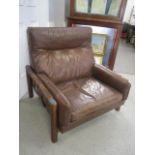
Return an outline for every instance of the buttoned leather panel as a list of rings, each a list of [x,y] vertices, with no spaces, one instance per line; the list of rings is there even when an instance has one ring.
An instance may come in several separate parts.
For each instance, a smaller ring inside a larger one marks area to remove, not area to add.
[[[57,85],[58,87],[64,94],[70,102],[72,115],[71,121],[79,120],[81,118],[86,115],[88,115],[102,108],[106,108],[114,104],[118,104],[121,103],[122,99],[122,94],[116,90],[103,83],[96,80],[96,79],[92,77],[88,77],[82,79],[70,81],[71,82],[62,83]]]

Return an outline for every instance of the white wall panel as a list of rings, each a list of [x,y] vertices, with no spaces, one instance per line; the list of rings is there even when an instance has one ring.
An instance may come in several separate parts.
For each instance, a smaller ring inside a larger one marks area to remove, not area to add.
[[[20,86],[19,91],[19,96],[20,98],[24,96],[27,92],[27,85],[25,67],[28,63],[29,65],[29,56],[27,40],[27,35],[26,31],[28,26],[48,26],[49,20],[49,9],[48,0],[20,0],[19,3],[19,59],[20,63],[19,70],[19,82]]]
[[[128,0],[127,3],[127,4],[124,17],[123,21],[125,22],[129,22],[130,15],[133,7],[135,4],[134,5],[135,1],[136,0]]]
[[[50,7],[49,12],[49,16],[50,26],[54,26],[61,27],[66,25],[65,20],[65,11],[66,1],[64,0],[49,0],[49,9]]]

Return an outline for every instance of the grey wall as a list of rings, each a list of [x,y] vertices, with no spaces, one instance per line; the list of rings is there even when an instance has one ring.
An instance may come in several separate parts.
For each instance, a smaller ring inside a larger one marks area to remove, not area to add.
[[[126,9],[123,21],[125,22],[129,22],[129,20],[131,13],[132,9],[135,4],[134,5],[135,1],[134,3],[135,0],[128,0],[127,3]]]
[[[49,26],[49,5],[48,0],[20,0],[19,3],[19,65],[20,63],[19,70],[19,98],[22,98],[27,92],[27,85],[25,67],[28,63],[29,65],[29,56],[27,42],[27,36],[26,31],[28,26]]]
[[[65,26],[65,9],[66,1],[64,0],[49,0],[49,20],[50,26],[59,26],[57,27],[61,26]]]

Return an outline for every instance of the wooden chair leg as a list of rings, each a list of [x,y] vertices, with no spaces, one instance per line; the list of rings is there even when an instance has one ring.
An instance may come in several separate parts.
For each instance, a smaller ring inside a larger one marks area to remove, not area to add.
[[[51,112],[51,139],[53,143],[57,142],[58,136],[57,122],[57,105],[52,105]]]
[[[118,107],[114,109],[117,111],[120,111],[121,106]]]
[[[29,75],[27,71],[27,67],[26,69],[27,79],[27,83],[29,96],[31,99],[33,96],[33,84],[32,80]]]

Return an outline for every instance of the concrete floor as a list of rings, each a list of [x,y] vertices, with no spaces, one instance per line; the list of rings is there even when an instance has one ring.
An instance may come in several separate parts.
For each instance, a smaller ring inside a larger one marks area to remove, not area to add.
[[[131,74],[135,74],[135,47],[134,49],[133,45],[126,43],[126,41],[121,39],[120,42],[118,50],[116,59],[114,67],[114,71],[119,72],[117,73]]]

